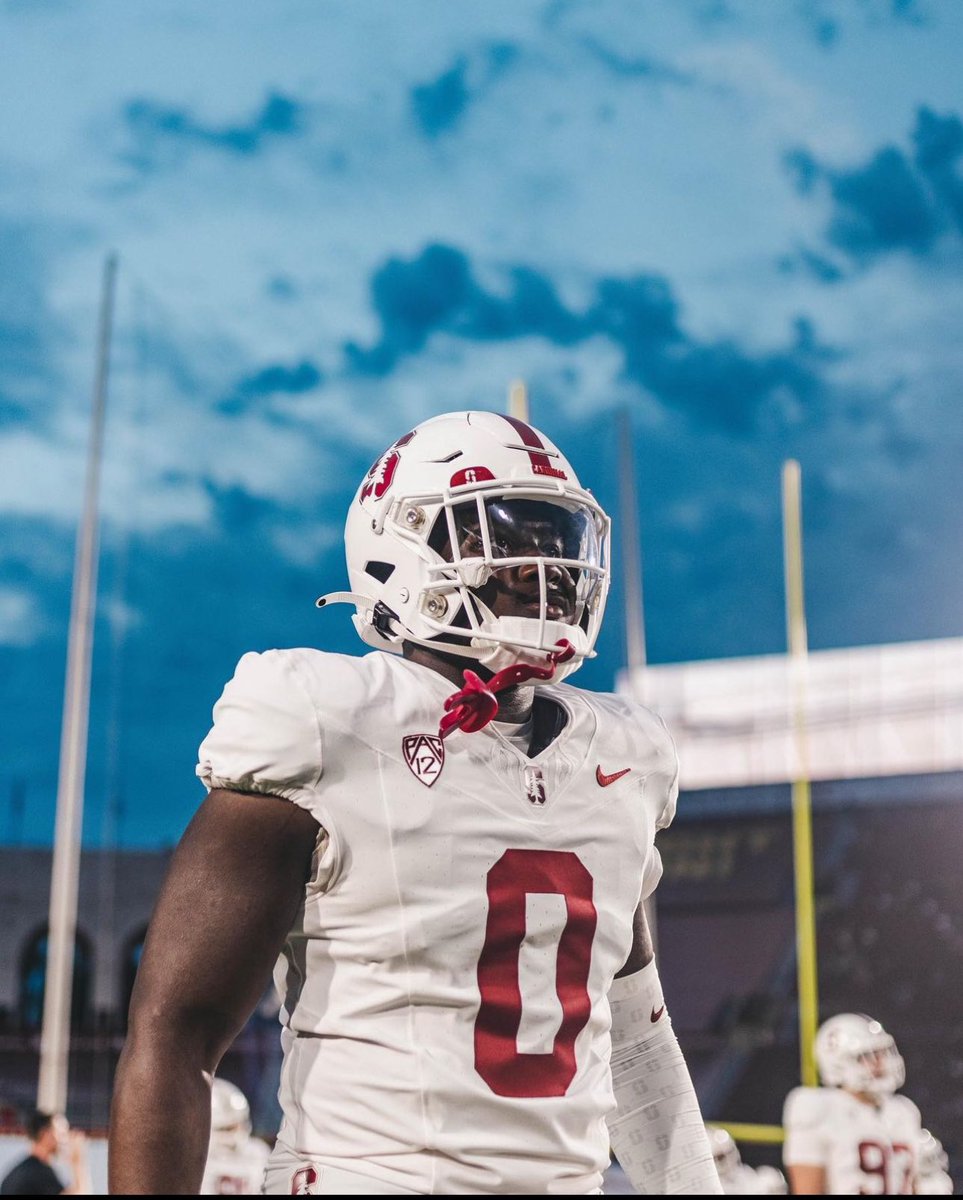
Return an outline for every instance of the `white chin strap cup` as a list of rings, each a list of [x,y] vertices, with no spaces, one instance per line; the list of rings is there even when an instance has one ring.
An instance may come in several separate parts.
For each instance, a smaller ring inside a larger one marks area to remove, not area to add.
[[[535,679],[530,682],[536,686],[540,683],[557,683],[577,669],[589,654],[584,631],[579,627],[556,621],[546,621],[542,630],[542,647],[536,649],[530,644],[537,640],[541,624],[536,618],[516,617],[500,617],[498,621],[498,632],[505,642],[492,642],[480,634],[472,638],[472,646],[476,648],[477,662],[495,672],[520,662],[535,666],[544,666],[547,656],[561,639],[567,640],[576,650],[571,660],[556,664],[555,673],[548,681]]]

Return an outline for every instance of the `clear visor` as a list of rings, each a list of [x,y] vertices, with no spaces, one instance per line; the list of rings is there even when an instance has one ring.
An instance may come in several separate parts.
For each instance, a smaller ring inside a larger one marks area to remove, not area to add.
[[[554,618],[576,623],[604,581],[604,519],[599,511],[578,502],[543,499],[478,495],[459,503],[444,506],[427,541],[440,558],[458,568],[457,577],[467,586],[478,589],[499,585],[531,597],[533,609],[537,600]],[[451,578],[450,570],[439,569],[438,576]]]

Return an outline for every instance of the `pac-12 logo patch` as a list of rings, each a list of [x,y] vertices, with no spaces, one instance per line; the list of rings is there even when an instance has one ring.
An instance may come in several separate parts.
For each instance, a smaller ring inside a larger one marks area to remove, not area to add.
[[[437,736],[426,734],[414,734],[403,737],[403,751],[407,764],[415,776],[426,786],[431,787],[438,780],[444,765],[445,754],[443,740]]]

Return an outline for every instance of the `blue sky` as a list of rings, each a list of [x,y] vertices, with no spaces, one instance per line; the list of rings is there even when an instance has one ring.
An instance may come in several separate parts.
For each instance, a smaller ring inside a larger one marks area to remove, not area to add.
[[[382,448],[418,420],[445,409],[502,407],[510,378],[529,380],[533,421],[561,443],[604,505],[616,507],[614,411],[630,407],[637,449],[649,652],[655,662],[779,651],[783,643],[778,495],[780,462],[791,454],[803,462],[810,637],[814,648],[961,634],[963,206],[963,7],[951,0],[704,0],[485,4],[215,0],[120,6],[104,0],[0,0],[0,837],[44,842],[52,831],[73,539],[80,501],[99,275],[109,248],[121,256],[106,474],[86,840],[154,844],[175,840],[200,798],[192,764],[214,700],[243,650],[298,643],[357,650],[345,610],[316,613],[313,597],[344,582],[340,527],[356,482]],[[595,661],[578,681],[606,689],[623,659],[619,586]]]

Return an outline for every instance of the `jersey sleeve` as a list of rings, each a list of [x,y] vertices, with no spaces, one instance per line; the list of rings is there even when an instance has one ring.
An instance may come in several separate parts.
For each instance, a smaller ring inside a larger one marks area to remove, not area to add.
[[[647,800],[652,803],[656,831],[667,829],[674,818],[677,804],[679,767],[678,758],[673,740],[661,718],[657,718],[657,749],[654,768],[646,775],[645,786]],[[658,846],[653,841],[644,864],[641,899],[646,900],[652,895],[662,878],[663,866]]]
[[[656,769],[652,774],[652,782],[658,789],[658,813],[656,821],[656,829],[661,830],[668,828],[675,816],[679,792],[679,760],[674,741],[663,720],[658,717],[658,721],[662,736]]]
[[[196,773],[207,787],[277,795],[310,810],[322,775],[322,737],[317,713],[290,654],[276,650],[263,653],[246,653],[240,660],[233,676],[214,707],[214,724],[200,747]]]
[[[784,1106],[783,1121],[785,1136],[783,1158],[786,1165],[798,1165],[825,1166],[828,1154],[825,1118],[825,1099],[821,1094],[820,1089],[800,1087],[788,1093]]]

